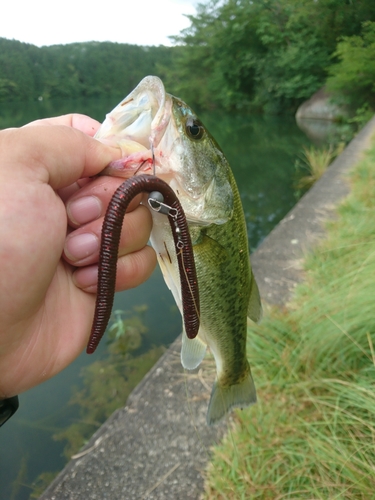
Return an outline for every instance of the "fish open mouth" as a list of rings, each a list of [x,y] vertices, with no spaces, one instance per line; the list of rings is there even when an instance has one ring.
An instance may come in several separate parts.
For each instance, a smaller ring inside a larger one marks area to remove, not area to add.
[[[172,99],[165,91],[164,85],[158,77],[145,77],[133,91],[110,112],[94,137],[107,145],[120,147],[122,151],[122,158],[108,165],[103,174],[112,175],[127,178],[139,174],[151,174],[162,176],[163,152],[157,148],[165,133],[171,117]]]

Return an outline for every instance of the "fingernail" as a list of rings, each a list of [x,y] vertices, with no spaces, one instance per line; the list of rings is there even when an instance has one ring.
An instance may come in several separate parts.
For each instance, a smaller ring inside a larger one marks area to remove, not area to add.
[[[102,209],[101,202],[97,197],[93,196],[86,196],[73,201],[68,204],[67,208],[68,216],[72,222],[79,225],[95,220],[100,217]]]
[[[88,233],[85,233],[77,235],[68,238],[65,244],[64,252],[67,257],[74,262],[82,260],[88,257],[98,251],[99,246],[99,242],[97,237],[92,234]]]

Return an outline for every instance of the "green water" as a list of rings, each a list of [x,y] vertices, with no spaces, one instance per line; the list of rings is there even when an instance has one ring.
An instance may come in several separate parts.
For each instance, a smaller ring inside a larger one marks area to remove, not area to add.
[[[292,187],[295,161],[303,146],[311,141],[299,130],[292,117],[236,116],[217,113],[201,116],[202,120],[221,146],[233,169],[239,188],[246,216],[250,243],[253,250],[291,208],[296,200]],[[78,408],[68,404],[74,386],[80,387],[82,383],[81,369],[106,354],[107,345],[103,341],[96,354],[90,357],[84,353],[63,372],[54,378],[20,396],[20,410],[0,431],[0,500],[27,500],[31,493],[31,484],[40,473],[60,470],[66,462],[62,454],[64,443],[53,440],[54,434],[78,419]],[[136,289],[118,294],[115,301],[115,309],[129,310],[134,306],[146,304],[148,309],[144,314],[144,322],[148,330],[144,336],[141,351],[145,352],[152,345],[169,345],[181,332],[181,320],[170,293],[164,284],[160,273],[157,269],[148,282]],[[102,122],[106,112],[110,111],[121,98],[109,98],[105,100],[24,103],[0,106],[0,128],[20,126],[34,119],[74,112],[86,113]]]

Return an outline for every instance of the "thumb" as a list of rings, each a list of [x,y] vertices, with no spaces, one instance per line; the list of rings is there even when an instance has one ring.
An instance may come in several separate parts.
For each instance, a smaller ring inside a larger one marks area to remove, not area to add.
[[[24,168],[25,172],[29,171],[33,178],[37,177],[44,182],[48,183],[56,190],[71,184],[80,178],[94,176],[102,170],[112,161],[120,159],[121,155],[120,149],[107,146],[76,129],[66,126],[41,126],[35,127],[25,127],[17,129],[10,129],[0,132],[0,159],[2,166],[6,167],[7,162],[12,169],[16,163],[17,168]],[[11,161],[3,155],[12,151]]]

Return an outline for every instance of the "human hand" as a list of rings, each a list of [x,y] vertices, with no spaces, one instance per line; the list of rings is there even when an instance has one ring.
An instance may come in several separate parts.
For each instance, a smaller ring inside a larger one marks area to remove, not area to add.
[[[67,115],[62,117],[34,122],[25,127],[0,131],[0,398],[7,398],[31,388],[61,371],[81,353],[88,340],[94,312],[96,280],[101,226],[106,207],[114,191],[123,180],[111,177],[90,178],[100,172],[109,162],[121,158],[120,150],[106,146],[91,138],[99,126],[98,122],[82,115]],[[139,205],[139,200],[134,200],[125,219],[125,229],[121,238],[116,289],[122,290],[136,286],[148,278],[155,266],[156,258],[154,251],[146,245],[152,225],[151,216],[147,208]]]

